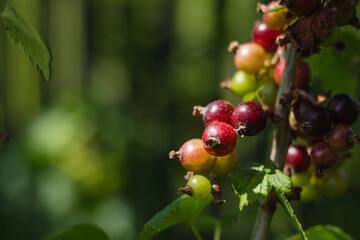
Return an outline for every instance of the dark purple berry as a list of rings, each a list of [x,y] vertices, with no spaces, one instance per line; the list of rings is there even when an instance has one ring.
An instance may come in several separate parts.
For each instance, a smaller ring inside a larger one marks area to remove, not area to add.
[[[221,122],[214,122],[205,128],[203,133],[202,138],[205,150],[210,154],[214,156],[224,156],[230,154],[235,148],[237,140],[237,134],[233,127],[227,123]]]
[[[355,134],[354,133],[353,129],[349,126],[344,124],[336,124],[331,130],[325,137],[325,141],[334,149],[341,152],[351,149],[354,145],[356,143],[359,141],[359,137]]]
[[[306,147],[299,145],[290,145],[288,151],[286,160],[285,167],[290,168],[291,168],[296,172],[301,172],[305,171],[309,168],[310,164],[310,157],[306,149]]]
[[[314,105],[311,101],[305,98],[299,98],[293,105],[293,110],[294,116],[297,121],[299,121],[300,117],[300,116],[304,110],[310,106]]]
[[[325,107],[314,105],[305,108],[302,112],[299,119],[300,129],[300,131],[306,135],[314,137],[317,137],[322,136],[329,132],[332,126],[332,118],[330,113]]]
[[[259,133],[265,128],[267,120],[266,115],[264,111],[260,105],[254,102],[248,101],[250,102],[245,102],[241,103],[235,108],[231,118],[231,125],[235,128],[239,135],[244,136],[253,136]]]
[[[212,123],[213,122],[224,122],[230,124],[231,122],[231,118],[234,108],[231,103],[228,102],[224,100],[218,100],[213,102],[212,102],[205,107],[206,108],[199,106],[194,106],[193,116],[194,115],[201,115],[203,118],[203,122],[205,126],[205,127]]]
[[[314,145],[310,153],[310,157],[312,162],[315,164],[316,168],[316,175],[318,176],[322,176],[322,170],[330,167],[335,164],[335,163],[337,159],[337,151],[331,148],[329,144],[324,142],[320,143],[318,143]]]
[[[333,117],[334,124],[341,123],[349,125],[350,125],[356,121],[358,115],[359,107],[358,102],[352,97],[346,94],[337,94],[330,99],[327,106],[328,109],[331,113]]]

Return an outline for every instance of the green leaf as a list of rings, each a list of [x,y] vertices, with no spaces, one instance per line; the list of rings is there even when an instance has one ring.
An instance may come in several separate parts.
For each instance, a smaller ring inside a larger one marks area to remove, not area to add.
[[[280,200],[282,206],[288,216],[292,221],[295,227],[299,233],[301,237],[300,239],[307,240],[309,240],[308,239],[303,229],[301,224],[298,220],[294,212],[294,211],[286,197],[283,192],[277,191],[278,196]]]
[[[310,238],[308,239],[325,240],[354,240],[354,238],[348,234],[346,233],[341,229],[337,227],[330,225],[317,225],[306,230],[306,235]],[[301,237],[298,233],[297,235],[284,239],[285,240],[301,240]]]
[[[211,196],[204,200],[196,200],[186,195],[184,195],[177,199],[160,211],[151,219],[146,223],[143,229],[138,238],[139,240],[148,239],[160,232],[171,226],[181,223],[185,223],[192,224],[195,217],[199,215],[208,204],[213,201],[213,197]]]
[[[7,7],[1,15],[4,21],[6,31],[7,31],[9,39],[15,44],[20,43],[23,49],[25,54],[29,57],[31,63],[38,68],[41,73],[48,82],[51,77],[51,56],[50,52],[48,48],[34,29],[20,16],[16,13],[15,9],[11,7]]]
[[[342,51],[338,51],[333,48],[323,48],[320,54],[314,54],[307,60],[310,65],[312,79],[311,84],[316,87],[321,87],[323,92],[327,91],[331,89],[333,94],[342,93],[346,92],[351,95],[355,95],[356,86],[355,75],[351,68],[358,60],[360,56],[360,48],[359,50],[360,39],[356,31],[347,28],[341,32],[341,41],[344,41],[346,47]]]
[[[105,232],[100,228],[97,226],[93,224],[80,224],[78,225],[73,226],[68,230],[64,231],[64,232],[53,235],[45,239],[48,240],[109,240],[109,238]]]
[[[254,92],[250,92],[245,95],[242,100],[245,101],[251,101],[255,98],[256,94],[256,91],[252,91]]]
[[[266,15],[266,13],[275,12],[280,10],[286,8],[285,6],[281,5],[277,5],[265,12]]]
[[[239,207],[241,212],[244,206],[246,206],[251,203],[265,199],[268,195],[273,187],[279,191],[283,193],[287,194],[291,192],[291,179],[277,169],[273,170],[261,166],[259,167],[254,167],[250,169],[241,169],[231,174],[232,187],[235,193],[239,196],[240,200]]]

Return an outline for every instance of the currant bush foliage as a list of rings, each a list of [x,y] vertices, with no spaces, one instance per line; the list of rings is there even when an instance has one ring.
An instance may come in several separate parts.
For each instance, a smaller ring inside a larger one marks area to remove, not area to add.
[[[3,19],[6,31],[7,31],[9,39],[15,44],[19,43],[23,49],[24,53],[28,56],[32,64],[37,67],[43,76],[47,81],[50,81],[51,75],[51,61],[52,57],[49,49],[35,30],[19,15],[17,13],[15,9],[11,7],[7,7],[0,15]]]

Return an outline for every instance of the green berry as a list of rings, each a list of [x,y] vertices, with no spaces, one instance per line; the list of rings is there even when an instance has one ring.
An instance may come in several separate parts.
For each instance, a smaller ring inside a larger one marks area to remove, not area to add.
[[[302,187],[308,184],[310,180],[311,176],[311,173],[306,171],[303,172],[295,173],[291,175],[291,179],[293,184],[293,186],[298,187]]]
[[[328,171],[324,173],[324,177],[319,179],[318,182],[318,186],[322,194],[329,198],[337,198],[345,194],[349,187],[348,179],[344,173],[340,171]]]
[[[192,191],[191,197],[197,200],[202,200],[207,198],[211,193],[211,184],[209,180],[205,177],[201,175],[194,175],[188,180],[187,185],[191,187]]]
[[[234,75],[231,82],[231,88],[234,93],[240,98],[242,98],[247,94],[250,92],[255,91],[257,87],[257,83],[256,76],[253,74],[247,73],[243,71],[237,71]]]

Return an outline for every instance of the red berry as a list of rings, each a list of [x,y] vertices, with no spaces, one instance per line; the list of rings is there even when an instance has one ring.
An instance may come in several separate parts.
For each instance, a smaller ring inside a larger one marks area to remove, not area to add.
[[[258,23],[257,23],[254,30],[253,31],[253,41],[256,43],[260,44],[266,51],[271,52],[275,52],[278,47],[278,45],[276,42],[277,37],[281,35],[283,31],[279,30],[271,30],[264,22],[260,22]]]
[[[324,135],[329,132],[332,126],[332,118],[330,112],[324,107],[316,105],[312,105],[304,109],[301,114],[299,119],[300,129],[303,133],[309,136],[315,137],[319,137]]]
[[[229,123],[230,125],[231,119],[231,118],[234,108],[231,103],[228,102],[224,100],[219,100],[212,102],[205,107],[206,108],[199,106],[195,106],[194,109],[193,115],[202,115],[203,117],[203,122],[205,126],[205,127],[212,123],[213,122],[222,122]]]
[[[209,171],[214,159],[213,156],[212,156],[206,152],[203,145],[203,141],[200,139],[192,139],[190,140],[189,140],[183,144],[178,152],[172,151],[169,154],[170,158],[173,158],[178,157],[182,165],[186,170],[191,171],[196,173]]]
[[[322,142],[315,145],[314,145],[310,153],[310,157],[312,162],[315,164],[316,168],[316,173],[318,176],[322,176],[322,170],[330,167],[335,164],[335,163],[337,159],[337,151],[331,148],[329,144],[324,142]]]
[[[350,96],[346,94],[337,94],[330,99],[328,103],[327,108],[331,113],[333,118],[334,123],[341,123],[345,124],[350,125],[356,121],[358,114],[359,109],[359,105],[357,101],[353,98]]]
[[[297,172],[301,172],[305,171],[309,168],[310,164],[310,157],[306,149],[306,147],[299,145],[290,145],[288,151],[285,166],[291,168],[292,168]]]
[[[353,148],[354,144],[359,141],[359,137],[355,134],[354,133],[353,129],[349,126],[344,124],[337,124],[332,128],[330,132],[326,134],[325,139],[326,142],[334,149],[341,152],[348,150],[352,148]]]
[[[269,28],[275,30],[279,30],[283,29],[287,21],[286,18],[288,11],[285,7],[284,9],[279,10],[274,12],[266,13],[263,16],[263,20]],[[279,4],[279,1],[273,1],[268,4],[266,10],[267,11],[271,9]]]
[[[265,59],[265,52],[264,50],[259,44],[255,43],[246,43],[238,46],[235,53],[234,60],[236,66],[238,70],[240,70],[244,71],[248,73],[258,73],[259,70],[263,67]]]
[[[310,77],[310,72],[308,64],[300,60],[299,63],[296,74],[294,82],[294,88],[301,88],[309,81]],[[282,77],[286,62],[285,60],[281,60],[276,66],[274,72],[274,79],[277,85],[279,86],[281,82]]]
[[[237,140],[237,134],[233,127],[227,123],[219,122],[214,122],[205,128],[203,133],[202,138],[205,150],[210,154],[214,156],[224,156],[230,154],[235,148]]]
[[[231,119],[231,123],[233,127],[237,130],[239,135],[243,136],[253,136],[259,133],[265,128],[267,119],[264,111],[260,105],[254,102],[248,101],[250,102],[245,102],[241,103],[235,108]]]

